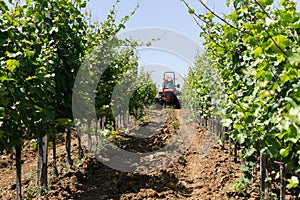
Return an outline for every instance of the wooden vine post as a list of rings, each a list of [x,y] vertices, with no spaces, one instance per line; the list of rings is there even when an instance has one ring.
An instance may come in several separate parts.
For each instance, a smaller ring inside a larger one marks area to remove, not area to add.
[[[47,134],[43,135],[45,136],[41,136],[39,141],[38,148],[38,185],[41,189],[45,187],[47,187],[47,175],[48,153],[48,147],[49,135]]]
[[[261,185],[260,183],[261,196],[265,199],[269,199],[270,185],[268,178],[269,180],[269,163],[268,159],[264,154],[263,152],[260,152],[260,167]]]
[[[285,196],[286,184],[285,177],[286,179],[286,169],[284,164],[282,163],[280,163],[280,200],[285,200]]]

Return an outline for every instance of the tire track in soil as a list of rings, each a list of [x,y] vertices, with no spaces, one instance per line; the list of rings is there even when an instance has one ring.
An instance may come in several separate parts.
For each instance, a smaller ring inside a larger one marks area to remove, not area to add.
[[[239,181],[239,177],[241,174],[240,169],[240,163],[235,163],[232,156],[229,155],[227,146],[222,147],[221,145],[217,144],[217,138],[214,133],[209,133],[201,127],[195,128],[196,125],[190,126],[196,133],[192,143],[189,148],[182,157],[186,160],[186,164],[178,167],[182,169],[176,172],[177,177],[184,186],[192,191],[187,199],[194,200],[208,200],[231,199],[243,199],[256,200],[260,199],[258,190],[259,186],[253,182],[248,192],[250,194],[246,197],[240,196],[237,192],[229,191],[229,187],[235,182]],[[184,134],[187,134],[186,130]]]
[[[185,187],[176,176],[175,168],[171,166],[162,170],[141,174],[120,172],[106,167],[96,161],[96,163],[101,165],[102,170],[94,169],[94,178],[96,177],[101,180],[105,179],[105,183],[100,184],[97,181],[94,185],[94,189],[88,191],[78,192],[74,195],[74,199],[184,199],[188,197],[191,192],[191,190]],[[176,116],[173,111],[167,110],[166,119],[167,122],[160,128],[156,134],[148,138],[140,138],[134,137],[134,134],[127,134],[123,133],[111,139],[115,140],[117,145],[122,149],[133,152],[149,152],[157,150],[166,145],[168,141],[173,135],[177,133],[178,129]],[[158,115],[156,112],[155,116],[162,116],[162,114]],[[102,177],[106,175],[106,179]],[[164,112],[164,110],[158,112]]]

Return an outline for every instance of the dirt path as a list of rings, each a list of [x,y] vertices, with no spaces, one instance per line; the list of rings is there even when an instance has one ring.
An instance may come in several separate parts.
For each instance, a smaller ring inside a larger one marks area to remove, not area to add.
[[[72,153],[74,161],[74,169],[69,169],[66,163],[66,157],[63,142],[58,147],[58,161],[60,177],[54,177],[51,173],[51,160],[49,166],[49,190],[46,196],[40,197],[37,194],[38,190],[35,186],[36,182],[36,151],[29,144],[24,148],[23,155],[27,159],[23,165],[23,188],[25,199],[80,199],[84,200],[105,199],[170,199],[235,199],[258,199],[254,190],[251,197],[243,198],[236,193],[228,191],[229,186],[234,182],[238,180],[239,174],[239,164],[233,162],[233,158],[228,155],[227,150],[221,150],[220,146],[216,145],[212,148],[206,149],[206,152],[200,153],[205,145],[205,138],[209,137],[204,130],[185,124],[189,129],[189,133],[196,133],[190,146],[179,159],[174,162],[169,166],[156,171],[142,174],[123,172],[108,167],[86,153],[84,159],[80,161],[77,158],[77,147],[75,135],[73,140]],[[121,147],[125,150],[136,152],[152,151],[163,147],[174,135],[179,134],[177,119],[187,119],[180,111],[175,111],[159,129],[157,133],[149,138],[135,137],[132,135],[123,133],[112,138]],[[0,160],[0,176],[2,177],[0,182],[0,199],[14,199],[14,166],[7,157],[2,156]],[[51,152],[49,158],[51,159]]]

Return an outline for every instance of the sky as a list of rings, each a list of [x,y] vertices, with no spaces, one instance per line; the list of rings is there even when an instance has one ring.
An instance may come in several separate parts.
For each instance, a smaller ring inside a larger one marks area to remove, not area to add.
[[[137,11],[133,17],[128,21],[126,25],[126,29],[128,30],[145,27],[157,27],[170,29],[178,31],[190,37],[198,43],[201,44],[202,41],[200,40],[199,33],[200,30],[188,12],[183,2],[180,2],[180,0],[121,0],[117,7],[117,15],[119,18],[128,14],[134,9],[137,4],[140,5]],[[109,10],[111,9],[115,1],[109,0],[90,0],[88,4],[88,9],[91,9],[92,13],[94,17],[98,17],[100,21],[105,19]],[[223,13],[228,11],[228,9],[225,5],[225,0],[207,0],[207,5],[218,13]],[[190,1],[190,5],[199,11],[205,12],[205,10],[200,4],[197,0]]]
[[[162,82],[163,71],[174,71],[178,73],[178,83],[183,84],[183,80],[181,77],[186,76],[188,68],[193,67],[195,57],[197,53],[202,50],[202,40],[199,35],[200,29],[188,12],[184,3],[179,0],[120,0],[116,7],[117,15],[117,20],[127,15],[139,4],[139,7],[136,12],[125,25],[126,29],[121,31],[120,35],[132,36],[135,40],[138,34],[140,36],[136,39],[143,40],[148,34],[148,37],[160,38],[164,35],[162,40],[166,39],[169,45],[157,44],[155,48],[151,47],[149,48],[139,49],[139,64],[144,70],[152,73],[152,79],[158,83]],[[101,21],[105,20],[107,15],[115,2],[111,0],[89,0],[87,7],[91,12],[93,17],[101,22]],[[227,13],[231,10],[225,6],[226,0],[207,0],[206,2],[208,6],[218,14]],[[189,5],[199,12],[205,13],[206,11],[197,0],[191,0]],[[166,30],[167,34],[161,34],[155,35],[157,29],[162,30]],[[140,31],[146,28],[148,28],[147,31]]]

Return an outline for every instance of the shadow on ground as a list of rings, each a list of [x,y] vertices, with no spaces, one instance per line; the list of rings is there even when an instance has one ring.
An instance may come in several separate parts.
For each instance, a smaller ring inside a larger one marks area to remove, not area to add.
[[[100,162],[94,159],[89,159],[84,164],[86,167],[83,172],[78,171],[72,174],[76,176],[77,181],[76,186],[77,190],[71,195],[73,199],[89,200],[90,199],[120,199],[123,195],[123,199],[126,199],[126,194],[130,195],[132,200],[131,193],[134,193],[136,199],[143,199],[143,197],[163,198],[166,195],[170,196],[170,192],[175,197],[188,197],[192,191],[181,184],[173,172],[169,172],[166,170],[162,170],[148,174],[136,174],[121,172],[110,168],[104,165]]]

